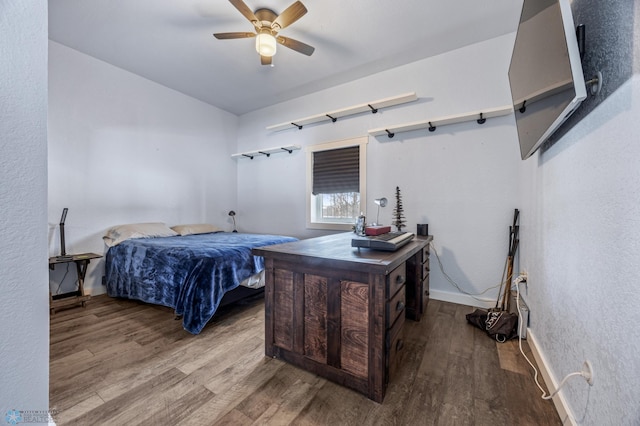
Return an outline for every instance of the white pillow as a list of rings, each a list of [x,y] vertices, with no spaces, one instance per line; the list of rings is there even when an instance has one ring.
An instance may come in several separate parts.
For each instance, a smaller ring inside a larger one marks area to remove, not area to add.
[[[177,225],[170,228],[182,236],[194,234],[213,233],[222,231],[221,229],[213,225],[209,224],[189,224],[185,225]]]
[[[103,239],[106,245],[110,247],[114,246],[128,239],[137,238],[145,238],[158,237],[175,236],[179,234],[163,223],[138,223],[136,224],[128,224],[116,226],[108,230]]]

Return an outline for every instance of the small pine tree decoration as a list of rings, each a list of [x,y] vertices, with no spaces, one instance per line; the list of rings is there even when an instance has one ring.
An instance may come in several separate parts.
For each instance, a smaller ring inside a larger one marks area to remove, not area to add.
[[[395,218],[391,225],[396,226],[398,232],[401,232],[403,227],[405,227],[405,218],[403,212],[403,208],[400,190],[399,187],[396,187],[396,206],[394,209],[393,215]]]

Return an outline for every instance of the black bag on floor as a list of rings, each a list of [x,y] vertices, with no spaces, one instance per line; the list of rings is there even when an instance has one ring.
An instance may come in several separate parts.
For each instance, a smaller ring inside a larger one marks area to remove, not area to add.
[[[477,309],[473,312],[465,316],[469,323],[485,331],[489,336],[501,343],[518,336],[518,332],[517,328],[518,324],[518,317],[515,313],[511,313],[506,311],[489,311],[481,309]]]

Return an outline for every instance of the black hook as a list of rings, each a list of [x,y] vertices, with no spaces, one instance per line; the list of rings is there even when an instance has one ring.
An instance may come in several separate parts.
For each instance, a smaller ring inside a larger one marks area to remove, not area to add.
[[[524,113],[527,109],[527,100],[525,99],[523,103],[522,101],[522,106],[517,110],[520,111],[522,113]]]
[[[386,131],[389,138],[393,138],[395,134],[391,132],[387,129],[384,130]]]
[[[291,154],[293,150],[292,149],[288,149],[283,147],[281,147],[281,149],[286,151],[290,154]]]
[[[268,156],[266,157],[270,157],[271,154],[266,152],[258,151],[259,153]]]
[[[519,109],[520,114],[521,113],[524,113],[526,110],[526,100],[524,100],[522,105]]]
[[[297,127],[300,131],[303,127],[302,125],[299,125],[295,123],[291,122],[292,125]]]
[[[332,115],[326,114],[325,115],[333,121],[331,122],[336,122],[337,120],[337,118],[335,117],[330,116]]]
[[[477,123],[480,124],[484,124],[486,122],[486,118],[483,118],[483,114],[481,111],[480,115],[480,119],[477,120]]]
[[[246,154],[242,154],[242,155],[251,159],[252,161],[254,157],[253,155]]]
[[[379,109],[375,108],[369,104],[367,104],[371,110],[372,113],[374,114],[378,112],[378,110]]]
[[[434,132],[436,130],[436,126],[433,126],[431,122],[428,122],[429,126],[428,129],[430,132]]]

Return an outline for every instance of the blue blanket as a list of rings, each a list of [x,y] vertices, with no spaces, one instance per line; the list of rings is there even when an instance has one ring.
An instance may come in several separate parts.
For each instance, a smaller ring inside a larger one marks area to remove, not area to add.
[[[183,315],[183,328],[191,333],[198,334],[213,316],[225,292],[237,288],[241,281],[264,269],[264,258],[251,255],[251,248],[294,241],[292,237],[269,235],[220,232],[185,236],[131,239],[109,248],[105,262],[107,292],[110,296],[127,298],[170,307],[179,315]]]

